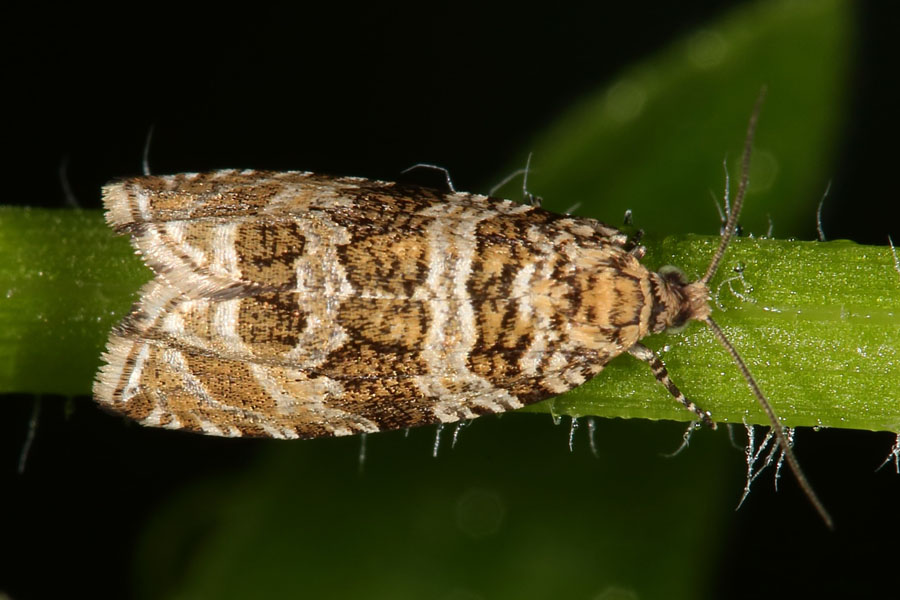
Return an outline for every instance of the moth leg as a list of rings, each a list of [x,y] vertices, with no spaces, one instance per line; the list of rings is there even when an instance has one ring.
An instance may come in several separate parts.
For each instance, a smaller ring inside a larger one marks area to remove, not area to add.
[[[627,352],[634,357],[648,364],[652,370],[654,375],[659,382],[666,387],[670,394],[686,408],[696,415],[704,425],[715,428],[715,424],[712,420],[709,412],[702,409],[694,403],[687,399],[671,379],[663,363],[651,349],[639,343],[635,343]]]
[[[530,164],[533,153],[529,153],[525,167],[510,174],[488,191],[488,196],[494,197],[497,191],[519,175],[523,175],[523,199],[525,203],[536,208],[540,208],[543,200],[542,197],[532,194],[527,188],[527,180],[530,169]]]
[[[426,169],[436,171],[441,173],[444,175],[448,189],[452,193],[457,192],[454,186],[448,169],[437,165],[426,163],[417,163],[400,172],[405,174],[416,169]]]
[[[640,243],[644,234],[644,230],[640,229],[634,230],[633,223],[633,214],[630,208],[625,211],[623,221],[624,227],[624,231],[627,235],[627,240],[625,244],[625,249],[639,260],[643,258],[646,250]]]
[[[529,153],[524,170],[523,179],[523,185],[522,189],[523,193],[523,197],[526,203],[534,207],[539,208],[541,207],[543,201],[542,197],[532,194],[527,187],[527,180],[530,169],[530,164],[533,153]]]

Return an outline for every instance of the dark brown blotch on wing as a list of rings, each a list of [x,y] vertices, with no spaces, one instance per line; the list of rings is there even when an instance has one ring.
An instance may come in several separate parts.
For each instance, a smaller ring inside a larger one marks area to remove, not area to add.
[[[478,225],[476,232],[476,251],[472,261],[471,273],[467,286],[470,296],[479,299],[507,299],[512,297],[514,279],[521,269],[540,260],[541,253],[529,239],[529,230],[534,225],[533,220],[518,215],[502,218],[498,217],[486,220]]]
[[[410,214],[417,213],[435,204],[444,204],[448,202],[447,193],[433,188],[401,183],[390,183],[368,180],[358,181],[354,190],[347,190],[348,195],[352,195],[355,199],[355,203],[358,210],[364,213],[368,211],[378,214],[389,215]]]
[[[234,246],[243,280],[265,286],[292,289],[296,288],[296,260],[303,255],[306,242],[303,232],[298,224],[294,220],[272,221],[250,221],[242,222],[237,232]]]
[[[336,247],[339,260],[351,285],[362,293],[401,298],[411,297],[417,286],[424,284],[429,274],[429,246],[426,228],[432,219],[404,213],[393,215],[393,222],[383,219],[384,215],[374,218],[367,217],[365,213],[358,213],[341,223],[350,235],[349,243]]]
[[[306,326],[308,315],[299,309],[297,302],[297,293],[293,292],[265,293],[241,298],[238,316],[237,330],[243,342],[253,348],[254,354],[261,355],[281,355],[290,351],[298,344],[299,336]]]
[[[340,346],[328,354],[325,360],[316,370],[336,379],[363,377],[410,377],[428,373],[428,366],[422,355],[423,346],[430,321],[430,314],[424,303],[415,301],[351,297],[341,303],[338,321],[346,338]]]
[[[362,378],[345,380],[341,382],[344,392],[339,398],[332,398],[329,403],[330,406],[376,423],[381,431],[393,430],[430,424],[440,421],[432,411],[434,400],[424,397],[413,379],[408,378],[385,377],[366,379]]]
[[[532,344],[536,325],[533,320],[522,316],[518,309],[518,301],[512,300],[484,299],[480,301],[473,298],[473,306],[478,337],[468,355],[468,367],[476,374],[487,379],[495,385],[503,387],[520,376],[519,360]]]

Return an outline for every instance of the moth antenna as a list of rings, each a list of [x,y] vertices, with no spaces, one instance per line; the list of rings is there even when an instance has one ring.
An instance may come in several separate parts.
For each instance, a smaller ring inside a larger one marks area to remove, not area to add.
[[[777,441],[790,468],[804,493],[821,517],[829,529],[834,529],[833,520],[816,494],[805,476],[793,451],[785,436],[784,429],[774,410],[761,390],[743,360],[718,325],[711,317],[707,316],[704,320],[720,343],[731,356],[768,418]]]
[[[772,431],[792,472],[807,497],[829,529],[834,529],[832,519],[805,476],[787,439],[783,427],[774,410],[761,390],[741,357],[714,320],[708,314],[703,320],[712,331],[715,337],[731,356],[770,422]],[[742,162],[739,186],[729,212],[727,221],[721,236],[719,245],[704,276],[699,281],[706,286],[714,275],[735,232],[748,185],[751,150],[759,115],[767,89],[763,86],[756,101],[748,124],[742,156]]]
[[[745,196],[749,180],[749,169],[752,144],[759,116],[767,89],[764,85],[755,103],[748,125],[742,157],[741,175],[738,190],[731,207],[725,227],[720,239],[720,243],[713,257],[705,274],[699,281],[706,285],[714,275],[735,232],[739,216]]]

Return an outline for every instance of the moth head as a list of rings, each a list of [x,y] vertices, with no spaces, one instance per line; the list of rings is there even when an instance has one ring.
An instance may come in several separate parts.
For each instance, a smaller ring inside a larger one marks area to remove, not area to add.
[[[657,290],[657,300],[661,309],[657,316],[654,331],[680,332],[692,320],[704,321],[710,316],[709,297],[709,290],[705,282],[701,281],[690,282],[682,270],[674,266],[668,265],[661,268],[656,274],[659,279]]]

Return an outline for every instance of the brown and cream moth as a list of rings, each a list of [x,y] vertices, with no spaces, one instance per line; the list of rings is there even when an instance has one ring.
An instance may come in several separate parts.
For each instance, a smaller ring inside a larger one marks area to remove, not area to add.
[[[750,147],[759,105],[748,126],[741,183],[718,249],[704,277],[692,283],[672,267],[653,273],[640,263],[645,248],[630,244],[622,232],[592,219],[551,213],[536,206],[467,193],[443,192],[418,186],[299,172],[228,171],[141,177],[110,183],[103,191],[107,222],[118,232],[126,232],[156,277],[144,287],[134,309],[112,333],[93,392],[100,405],[148,425],[215,435],[302,438],[350,435],[456,421],[512,410],[565,392],[596,376],[611,359],[626,352],[647,363],[672,395],[706,424],[712,417],[683,396],[656,355],[639,341],[646,336],[694,320],[705,321],[730,353],[769,416],[790,467],[827,524],[831,521],[801,472],[775,414],[742,361],[710,316],[708,285],[735,229],[746,186]]]

